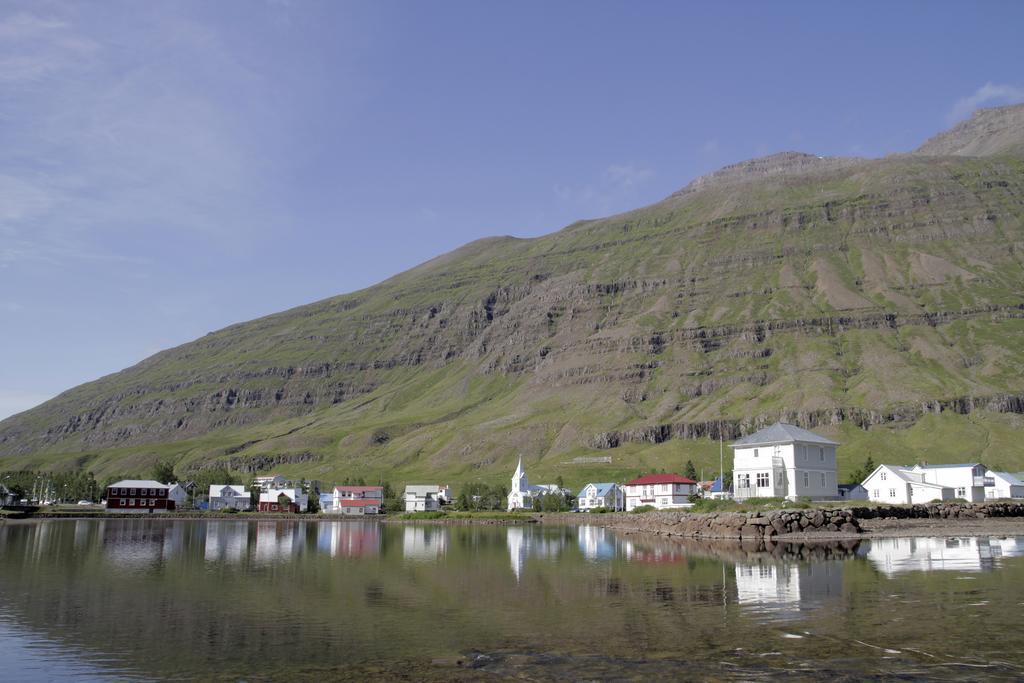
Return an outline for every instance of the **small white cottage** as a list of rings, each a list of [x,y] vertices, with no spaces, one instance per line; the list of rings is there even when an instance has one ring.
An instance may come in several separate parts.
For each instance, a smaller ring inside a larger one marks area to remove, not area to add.
[[[577,510],[586,511],[599,508],[615,511],[620,511],[624,509],[625,504],[623,488],[615,483],[589,483],[577,494]]]
[[[1007,472],[1001,472],[989,470],[985,476],[992,481],[990,486],[987,482],[984,490],[986,499],[1020,498],[1024,498],[1024,482],[1020,481],[1017,476]]]
[[[733,483],[734,499],[739,500],[755,497],[782,497],[792,500],[805,497],[821,500],[833,500],[839,498],[836,474],[836,452],[838,443],[802,428],[782,423],[777,423],[738,440],[730,446],[734,449]]]
[[[861,484],[867,492],[869,501],[881,503],[900,504],[922,503],[936,501],[951,500],[955,497],[954,488],[937,483],[926,481],[924,474],[911,468],[882,464],[877,467]]]

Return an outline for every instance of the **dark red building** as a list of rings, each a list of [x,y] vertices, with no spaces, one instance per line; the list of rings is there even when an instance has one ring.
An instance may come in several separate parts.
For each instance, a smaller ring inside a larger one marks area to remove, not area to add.
[[[164,512],[176,510],[178,505],[184,503],[184,491],[176,484],[168,485],[150,480],[125,480],[114,483],[106,489],[106,509],[122,512]]]

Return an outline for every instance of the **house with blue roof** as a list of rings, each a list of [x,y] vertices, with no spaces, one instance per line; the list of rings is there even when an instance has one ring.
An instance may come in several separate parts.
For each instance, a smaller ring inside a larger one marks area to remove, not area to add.
[[[598,508],[604,508],[609,510],[618,511],[624,510],[625,503],[624,492],[621,486],[615,483],[589,483],[577,494],[577,510],[586,511]]]

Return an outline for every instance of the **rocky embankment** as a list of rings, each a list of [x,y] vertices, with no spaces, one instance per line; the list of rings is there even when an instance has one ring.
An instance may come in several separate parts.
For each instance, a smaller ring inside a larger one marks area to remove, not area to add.
[[[1024,503],[995,502],[991,503],[935,503],[901,506],[825,508],[768,510],[745,512],[717,512],[705,513],[671,512],[588,514],[546,514],[537,516],[540,522],[590,524],[638,533],[647,533],[698,539],[737,539],[762,543],[789,537],[845,538],[858,537],[865,532],[859,520],[980,520],[994,518],[1024,518]]]
[[[703,539],[735,539],[760,541],[787,534],[814,533],[835,536],[857,536],[862,532],[852,509],[792,509],[749,512],[720,512],[704,513],[670,512],[591,514],[553,514],[537,515],[541,522],[574,523],[586,523],[635,532]]]

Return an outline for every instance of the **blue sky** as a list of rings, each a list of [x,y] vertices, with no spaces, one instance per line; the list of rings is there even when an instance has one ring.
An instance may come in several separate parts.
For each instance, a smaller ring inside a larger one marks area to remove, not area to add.
[[[702,173],[744,159],[790,148],[825,155],[879,155],[908,150],[976,108],[1024,100],[1024,2],[747,3],[615,2],[305,2],[301,0],[190,2],[2,2],[0,6],[0,417],[18,412],[79,383],[124,368],[157,351],[230,324],[366,286],[478,237],[500,234],[535,237],[579,220],[655,202]]]

